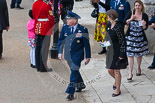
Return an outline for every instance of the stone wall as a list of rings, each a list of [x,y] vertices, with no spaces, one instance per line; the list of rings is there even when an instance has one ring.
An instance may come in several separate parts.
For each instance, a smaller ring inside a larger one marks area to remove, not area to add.
[[[155,0],[142,0],[144,4],[148,5],[153,4],[151,5],[155,4]]]

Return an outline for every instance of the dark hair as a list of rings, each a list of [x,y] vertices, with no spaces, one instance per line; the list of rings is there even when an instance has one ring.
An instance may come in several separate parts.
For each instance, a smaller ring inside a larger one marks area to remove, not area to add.
[[[31,8],[29,11],[29,15],[33,20],[33,16]]]
[[[142,10],[141,10],[144,14],[145,10],[144,5],[142,1],[140,0],[136,0],[134,3],[134,7],[136,3],[138,3],[142,6]],[[135,7],[133,10],[135,11]]]
[[[116,10],[111,9],[107,11],[107,15],[113,20],[116,20],[118,18],[118,14]]]

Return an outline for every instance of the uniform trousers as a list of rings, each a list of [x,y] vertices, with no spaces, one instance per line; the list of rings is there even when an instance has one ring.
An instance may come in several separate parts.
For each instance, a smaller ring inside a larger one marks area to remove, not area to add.
[[[22,0],[11,0],[11,7],[15,7],[15,3],[16,4],[18,4],[16,6],[19,6],[21,4]]]
[[[75,88],[79,89],[85,86],[83,80],[79,71],[80,66],[75,65],[72,61],[67,61],[67,62],[69,66],[71,71],[70,78],[70,82],[66,90],[66,93],[71,94],[73,95],[75,91]]]
[[[3,50],[3,40],[2,36],[3,30],[0,30],[0,56],[2,54]]]
[[[36,65],[35,60],[36,62],[35,57],[35,48],[33,47],[31,47],[30,53],[30,57],[31,63],[34,67]]]
[[[49,36],[37,35],[36,33],[35,37],[36,43],[35,55],[36,61],[36,67],[38,71],[45,71],[47,68],[47,61],[49,49],[51,36],[47,35]]]

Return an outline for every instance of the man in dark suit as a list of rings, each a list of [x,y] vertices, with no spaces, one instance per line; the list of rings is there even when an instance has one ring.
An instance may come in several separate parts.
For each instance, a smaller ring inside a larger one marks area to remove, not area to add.
[[[127,14],[131,9],[129,2],[126,0],[111,0],[110,7],[112,9],[116,10],[119,16],[118,15],[118,20],[123,24],[124,19]]]
[[[154,29],[155,31],[155,11],[154,9],[154,14],[150,20],[149,23],[150,21],[150,28]],[[152,64],[147,68],[150,69],[155,69],[155,53],[153,59]]]
[[[87,28],[79,24],[78,23],[78,19],[80,19],[80,16],[70,11],[68,11],[68,15],[66,16],[67,20],[67,25],[65,24],[62,28],[58,42],[58,57],[61,61],[62,58],[63,48],[65,45],[64,57],[66,60],[70,68],[71,72],[70,78],[70,82],[66,91],[66,93],[68,93],[69,94],[66,99],[70,100],[74,99],[74,96],[75,88],[77,89],[76,92],[82,92],[80,91],[86,87],[84,83],[80,73],[79,71],[81,64],[81,63],[84,58],[84,48],[85,50],[86,56],[86,60],[85,64],[88,64],[90,60],[91,56],[91,53],[89,40],[89,36]]]
[[[11,0],[11,6],[10,4],[11,9],[16,8],[20,9],[24,9],[24,8],[20,6],[20,5],[22,1],[23,0]]]
[[[3,46],[2,36],[3,30],[7,30],[8,32],[9,28],[9,22],[8,9],[7,5],[6,0],[0,0],[0,60],[2,58]]]

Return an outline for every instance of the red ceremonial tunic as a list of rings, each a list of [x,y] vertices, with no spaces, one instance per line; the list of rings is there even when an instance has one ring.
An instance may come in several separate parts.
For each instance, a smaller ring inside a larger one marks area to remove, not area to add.
[[[33,5],[32,9],[34,20],[35,18],[35,25],[34,30],[35,34],[40,35],[52,35],[52,31],[54,27],[55,22],[54,21],[54,17],[52,11],[51,5],[50,5],[46,3],[42,1],[44,0],[37,0]]]

